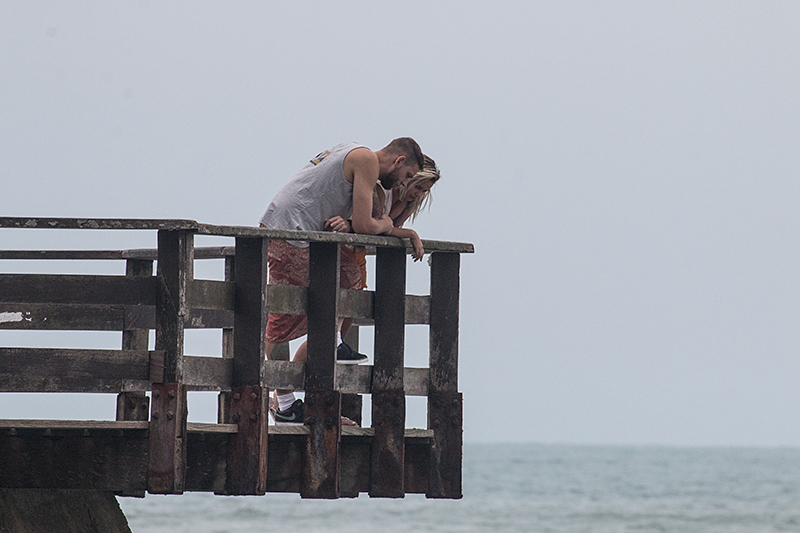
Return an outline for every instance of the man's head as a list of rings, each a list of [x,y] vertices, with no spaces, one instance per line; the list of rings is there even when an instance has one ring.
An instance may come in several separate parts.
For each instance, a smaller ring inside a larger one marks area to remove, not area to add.
[[[424,157],[418,143],[409,137],[402,137],[394,140],[384,148],[378,152],[380,168],[379,173],[379,180],[383,188],[388,190],[399,184],[404,184],[423,168],[424,162]]]

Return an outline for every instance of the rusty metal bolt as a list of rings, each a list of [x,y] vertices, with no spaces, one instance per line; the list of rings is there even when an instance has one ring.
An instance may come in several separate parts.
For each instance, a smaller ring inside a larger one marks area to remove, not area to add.
[[[257,400],[258,398],[258,394],[254,392],[252,392],[251,395],[251,399],[253,400]]]
[[[236,392],[238,393],[234,393],[233,398],[235,401],[239,401],[241,397],[240,393]]]
[[[158,411],[154,411],[152,414],[152,418],[154,419],[158,419],[159,417],[159,413]]]
[[[167,415],[168,420],[172,420],[174,417],[174,413],[173,411],[169,411],[168,410]]]
[[[174,398],[176,394],[174,390],[170,390],[168,391],[168,395],[170,398]]]
[[[238,413],[234,413],[231,418],[232,418],[233,422],[238,423],[240,419],[240,415]]]
[[[452,404],[454,407],[458,407],[460,402],[459,401],[458,399],[454,399],[452,402]]]

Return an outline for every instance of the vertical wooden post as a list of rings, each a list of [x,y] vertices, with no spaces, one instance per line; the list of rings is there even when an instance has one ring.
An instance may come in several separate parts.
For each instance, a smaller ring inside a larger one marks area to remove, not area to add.
[[[444,253],[436,252],[431,255],[430,348],[430,374],[428,408],[428,428],[435,430],[431,452],[431,465],[427,498],[462,498],[462,492],[463,412],[462,397],[458,390],[458,344],[460,255],[456,253]]]
[[[233,339],[233,366],[231,396],[228,411],[230,422],[238,425],[238,433],[229,436],[226,472],[225,493],[235,495],[263,495],[266,490],[267,460],[267,409],[265,409],[268,393],[261,385],[265,346],[265,330],[267,322],[266,301],[266,288],[267,240],[260,237],[237,237],[235,261],[235,301]]]
[[[118,393],[116,411],[116,420],[143,421],[148,420],[149,414],[150,400],[143,390]],[[149,329],[125,329],[122,334],[122,350],[149,350]],[[127,259],[126,264],[126,276],[135,276],[151,277],[153,272],[153,260],[147,260]],[[124,491],[119,495],[145,498],[145,491]]]
[[[164,374],[163,383],[152,385],[152,394],[148,465],[148,492],[183,494],[186,463],[186,430],[187,408],[186,389],[182,382],[182,362],[184,342],[184,320],[188,313],[187,295],[187,284],[193,277],[193,233],[186,230],[158,230],[158,260],[157,264],[158,288],[156,307],[156,350],[164,350]]]
[[[372,442],[370,492],[370,497],[404,498],[404,443],[405,425],[404,362],[405,298],[406,249],[379,247],[376,252],[376,287],[374,301],[375,339],[375,358],[372,383],[372,422],[375,434]]]
[[[147,421],[149,414],[149,400],[144,391],[121,392],[117,398],[117,405],[116,420],[124,420]],[[122,334],[122,350],[149,350],[149,329],[125,329]],[[153,260],[147,260],[127,259],[126,264],[126,276],[137,277],[151,277],[153,270]]]
[[[228,412],[230,401],[230,391],[221,391],[218,397],[218,414],[217,419],[218,423],[226,423],[230,418]],[[233,328],[222,328],[222,357],[225,359],[233,359]],[[224,280],[228,282],[235,282],[235,256],[225,256],[225,263]]]
[[[338,498],[340,474],[341,394],[335,390],[335,374],[338,319],[338,298],[340,257],[338,243],[317,243],[311,242],[309,254],[308,320],[308,355],[306,366],[305,424],[309,429],[306,451],[304,479],[300,495],[305,498]]]

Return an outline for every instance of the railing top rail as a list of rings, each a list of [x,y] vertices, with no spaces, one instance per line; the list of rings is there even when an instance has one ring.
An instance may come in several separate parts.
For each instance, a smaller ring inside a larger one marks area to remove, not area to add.
[[[189,230],[198,234],[231,237],[264,237],[282,240],[294,240],[314,242],[334,242],[370,246],[411,248],[405,240],[394,237],[342,233],[274,230],[247,226],[227,226],[203,224],[191,220],[171,219],[93,219],[63,218],[26,218],[0,217],[0,228],[61,229],[105,229],[128,230]],[[470,243],[423,240],[423,246],[427,252],[439,251],[461,253],[474,253],[474,246]],[[99,257],[104,251],[97,251],[98,259],[111,259],[116,257]],[[121,254],[135,251],[118,251]],[[132,258],[120,255],[119,259]]]
[[[199,224],[194,220],[171,219],[112,219],[90,218],[50,218],[28,217],[0,217],[0,228],[47,229],[101,229],[134,230],[197,230]]]

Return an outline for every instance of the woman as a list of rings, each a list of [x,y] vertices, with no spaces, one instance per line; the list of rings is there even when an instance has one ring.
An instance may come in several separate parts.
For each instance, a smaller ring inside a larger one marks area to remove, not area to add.
[[[388,210],[395,226],[387,235],[410,239],[413,247],[412,257],[417,261],[421,260],[424,254],[424,250],[419,235],[413,230],[402,227],[404,223],[410,216],[413,221],[424,207],[429,204],[431,196],[431,188],[440,179],[440,172],[433,159],[424,155],[424,164],[422,169],[411,178],[405,186],[398,185],[391,190],[387,196],[386,204],[390,206]]]

